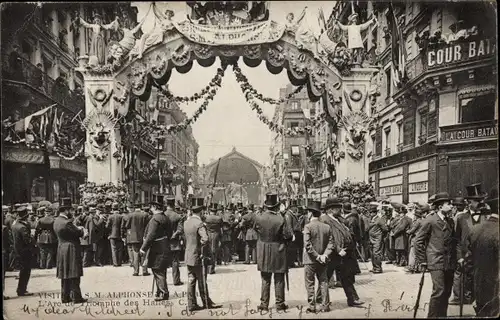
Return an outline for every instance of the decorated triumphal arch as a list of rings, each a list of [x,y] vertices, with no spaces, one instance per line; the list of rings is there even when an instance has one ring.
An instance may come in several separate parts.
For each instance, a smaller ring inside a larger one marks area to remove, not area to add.
[[[234,72],[249,106],[270,129],[284,135],[304,134],[304,130],[310,132],[322,121],[327,121],[333,128],[331,143],[336,156],[332,159],[338,182],[348,177],[352,180],[366,180],[368,169],[367,153],[372,147],[366,137],[373,120],[370,106],[377,95],[372,78],[377,69],[365,66],[359,58],[359,49],[347,44],[346,35],[341,31],[350,28],[341,25],[328,29],[324,20],[321,35],[317,37],[307,32],[301,24],[305,10],[298,18],[288,13],[286,24],[279,24],[270,20],[266,5],[261,15],[245,8],[234,7],[215,12],[194,10],[183,22],[176,20],[172,11],[161,12],[153,3],[148,13],[150,19],[155,18],[155,29],[136,40],[133,35],[140,27],[144,20],[133,30],[120,27],[118,20],[104,27],[121,29],[124,38],[119,42],[109,44],[106,62],[102,63],[98,51],[80,58],[78,71],[83,75],[85,83],[86,115],[83,124],[87,133],[86,153],[88,166],[88,181],[98,184],[118,184],[123,180],[124,170],[122,141],[132,135],[127,124],[127,119],[131,112],[131,101],[138,99],[145,101],[150,97],[152,88],[156,88],[168,98],[178,101],[204,101],[194,115],[183,123],[172,126],[164,126],[151,122],[143,122],[142,130],[160,137],[182,130],[196,121],[214,97],[225,73],[229,71]],[[266,118],[260,107],[259,102],[281,102],[263,96],[253,88],[239,66],[241,62],[252,68],[264,63],[269,73],[276,74],[285,69],[291,83],[297,87],[295,93],[305,88],[311,101],[322,101],[324,112],[303,128],[286,128]],[[203,67],[220,65],[212,81],[204,88],[190,97],[178,97],[169,91],[168,84],[173,68],[183,75],[192,69],[194,59]],[[353,12],[351,24],[357,24],[356,16]]]

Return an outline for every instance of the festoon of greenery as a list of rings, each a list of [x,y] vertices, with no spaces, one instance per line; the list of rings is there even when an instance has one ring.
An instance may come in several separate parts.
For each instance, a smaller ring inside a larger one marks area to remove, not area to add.
[[[110,202],[116,202],[120,204],[125,204],[129,198],[129,195],[127,185],[120,182],[116,184],[111,183],[103,184],[97,184],[93,182],[87,182],[79,186],[79,191],[81,195],[81,204],[84,205],[94,206],[100,204],[106,204]]]
[[[252,110],[256,111],[258,117],[261,122],[268,126],[271,131],[288,136],[302,135],[306,133],[312,134],[313,128],[318,127],[325,121],[325,115],[322,114],[311,120],[311,124],[304,127],[286,128],[279,124],[275,123],[267,118],[263,113],[262,109],[254,99],[255,98],[259,99],[260,101],[275,104],[283,103],[292,98],[301,91],[304,85],[297,87],[285,97],[278,100],[264,97],[250,84],[247,77],[242,72],[237,63],[233,63],[233,70],[235,74],[237,82],[240,84],[240,88],[245,97],[245,98]]]
[[[340,198],[343,203],[347,202],[359,206],[367,207],[370,202],[377,200],[373,186],[369,183],[363,181],[359,182],[351,182],[350,180],[346,179],[339,185],[332,187],[330,191],[330,195],[334,195]]]

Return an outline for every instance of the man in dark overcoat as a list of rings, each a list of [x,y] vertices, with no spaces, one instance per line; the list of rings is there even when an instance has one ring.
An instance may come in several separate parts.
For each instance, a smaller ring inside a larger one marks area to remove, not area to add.
[[[381,203],[379,206],[377,203],[377,213],[372,219],[368,227],[371,252],[372,260],[372,268],[371,273],[378,274],[383,272],[382,267],[382,263],[384,252],[384,240],[389,230],[388,224],[384,209],[383,209]]]
[[[419,265],[416,261],[415,250],[415,236],[421,228],[422,224],[422,218],[424,209],[420,207],[415,209],[414,215],[414,219],[411,226],[407,231],[408,237],[409,237],[410,249],[408,262],[408,266],[405,270],[411,273],[419,273],[420,269]]]
[[[231,261],[232,253],[232,240],[233,242],[232,233],[233,233],[232,224],[234,221],[234,216],[232,212],[233,208],[233,204],[231,203],[228,210],[225,211],[222,217],[222,227],[221,242],[222,260],[226,266]]]
[[[254,205],[250,204],[248,207],[248,212],[242,218],[241,224],[244,231],[245,247],[245,263],[248,264],[252,263],[252,264],[256,263],[257,254],[256,253],[256,244],[258,237],[257,233],[254,228],[255,217],[256,217],[254,210]]]
[[[210,264],[208,267],[208,274],[215,274],[215,267],[217,258],[217,254],[219,250],[219,246],[222,229],[222,225],[223,221],[221,217],[216,214],[217,210],[217,203],[212,203],[209,209],[210,211],[208,215],[206,216],[205,221],[210,249]]]
[[[191,312],[207,308],[212,309],[221,307],[220,305],[216,305],[211,299],[209,295],[207,283],[207,270],[208,264],[205,259],[211,257],[206,227],[202,221],[200,215],[204,208],[204,199],[193,197],[191,209],[192,214],[184,223],[183,228],[186,241],[185,258],[188,274],[188,281],[187,288],[188,304],[187,308]],[[198,305],[196,297],[196,283],[198,282],[199,295],[202,300],[203,308]]]
[[[139,276],[139,269],[142,264],[142,257],[140,254],[140,249],[143,243],[145,232],[146,227],[151,217],[148,213],[142,210],[140,204],[136,204],[135,209],[129,216],[124,225],[124,230],[126,234],[127,243],[132,249],[132,254],[133,276]],[[143,266],[142,269],[143,276],[147,276],[151,274],[149,274],[146,266]]]
[[[45,208],[44,213],[46,214],[40,219],[39,219],[35,228],[35,237],[38,241],[38,246],[40,250],[40,269],[48,269],[52,268],[52,263],[54,260],[57,247],[57,237],[54,230],[54,222],[55,220],[51,208]]]
[[[471,266],[473,276],[475,303],[474,307],[477,317],[498,317],[500,308],[499,293],[499,231],[498,198],[498,189],[494,188],[490,192],[488,197],[485,201],[488,206],[482,212],[488,214],[482,223],[473,227],[469,239],[467,259],[467,264]]]
[[[95,217],[96,218],[92,217],[94,226],[94,232],[95,242],[92,238],[92,242],[94,249],[94,258],[96,266],[103,266],[106,262],[106,255],[107,247],[109,243],[107,239],[107,234],[106,223],[108,218],[106,212],[107,208],[102,204],[98,204]]]
[[[407,215],[406,217],[407,210],[405,206],[400,204],[394,208],[398,214],[398,221],[395,226],[391,232],[394,240],[394,246],[396,257],[395,264],[399,266],[405,267],[407,264],[408,246],[408,238],[407,231],[411,226],[412,221]]]
[[[61,279],[61,297],[62,303],[68,303],[72,301],[75,303],[83,303],[88,301],[82,297],[80,287],[80,279],[83,275],[83,270],[82,261],[80,258],[81,254],[80,237],[85,236],[87,231],[81,226],[77,228],[72,221],[70,212],[71,202],[71,198],[62,198],[59,208],[59,216],[55,219],[54,226],[54,230],[58,238],[57,259],[57,278]]]
[[[133,251],[132,247],[129,243],[130,239],[130,235],[127,231],[127,230],[126,226],[131,214],[134,212],[134,205],[132,202],[128,201],[126,207],[123,212],[123,217],[121,226],[121,230],[122,240],[124,243],[124,253],[125,251],[127,256],[128,257],[124,258],[124,263],[129,263],[129,267],[133,267]]]
[[[181,243],[182,239],[182,230],[179,225],[183,223],[182,216],[175,211],[175,197],[169,194],[166,198],[166,208],[165,215],[172,224],[173,229],[173,233],[170,240],[170,247],[172,268],[172,272],[173,282],[174,286],[178,286],[183,284],[180,278],[180,272],[179,267],[181,259],[181,254],[183,247]]]
[[[356,255],[356,247],[350,229],[340,221],[342,212],[343,205],[338,197],[334,196],[326,200],[324,208],[327,212],[320,217],[320,221],[329,225],[332,232],[334,244],[334,249],[330,257],[329,268],[327,271],[329,277],[328,279],[329,283],[333,275],[333,271],[337,271],[340,283],[344,290],[347,300],[348,306],[353,307],[362,305],[365,302],[361,302],[354,286],[357,262]],[[318,300],[322,298],[321,291],[318,290],[317,294]]]
[[[277,194],[273,193],[268,193],[264,204],[267,209],[264,213],[256,217],[254,226],[258,235],[257,246],[257,265],[258,269],[261,273],[262,284],[261,293],[261,302],[257,309],[267,311],[269,304],[271,279],[274,274],[275,297],[277,310],[285,310],[289,307],[285,303],[285,275],[288,271],[286,243],[292,239],[293,235],[286,227],[284,219],[278,211],[280,203]]]
[[[385,247],[385,258],[387,259],[386,264],[392,264],[396,262],[395,239],[393,235],[393,231],[398,223],[401,217],[397,213],[393,206],[394,202],[392,205],[386,207],[385,212],[389,222],[388,227],[389,229],[386,235],[384,249]]]
[[[361,247],[361,243],[362,235],[360,221],[359,214],[357,210],[352,208],[351,203],[347,202],[343,204],[343,222],[349,229],[356,246],[355,251],[356,256],[358,256],[358,252],[357,252],[356,248]],[[359,274],[361,273],[359,266],[359,264],[356,259],[356,273]],[[362,258],[361,256],[358,258]]]
[[[16,221],[12,226],[12,232],[14,252],[19,266],[19,280],[17,290],[17,296],[28,296],[33,294],[27,292],[27,287],[31,274],[34,245],[31,235],[30,227],[27,221],[29,214],[26,207],[22,206],[17,209],[18,217]]]
[[[97,231],[96,223],[98,222],[98,218],[96,215],[96,204],[93,203],[89,205],[88,212],[84,212],[83,222],[82,226],[87,230],[87,235],[81,238],[80,243],[82,247],[83,253],[83,267],[88,267],[92,266],[95,262],[95,244],[97,240]]]
[[[170,259],[170,239],[172,236],[174,231],[172,222],[165,216],[161,209],[162,205],[160,202],[151,202],[151,208],[153,215],[146,228],[147,229],[142,246],[141,245],[140,253],[147,256],[148,262],[147,267],[152,269],[153,275],[155,279],[157,287],[156,301],[169,300],[169,292],[166,279],[167,273],[167,269],[171,262]],[[162,202],[161,196],[158,196],[158,200]]]
[[[9,256],[11,249],[11,242],[10,231],[8,227],[4,224],[4,220],[2,226],[2,270],[3,268],[2,274],[2,278],[3,292],[5,288],[5,273],[6,273],[9,261]],[[3,297],[5,301],[6,300],[10,298],[4,295]],[[6,211],[1,212],[4,214],[5,212]]]
[[[328,284],[327,267],[331,254],[334,249],[334,241],[332,231],[330,226],[320,221],[319,218],[321,214],[321,201],[311,201],[308,205],[308,209],[312,214],[310,221],[304,228],[304,247],[305,249],[303,253],[305,286],[306,286],[308,305],[307,312],[315,313],[316,311],[315,291],[315,279],[317,278],[319,283],[318,288],[321,292],[321,312],[326,312],[330,311],[330,304]]]
[[[455,229],[453,219],[449,216],[453,213],[449,195],[445,192],[441,192],[436,194],[433,204],[437,210],[435,214],[429,216],[423,221],[422,226],[418,232],[415,239],[415,249],[417,261],[421,263],[421,268],[429,270],[433,284],[432,292],[429,303],[428,318],[447,317],[448,301],[452,291],[454,272],[457,265],[456,252],[456,246],[457,240],[455,236]]]
[[[122,227],[121,229],[122,224],[123,216],[116,208],[109,217],[106,224],[106,228],[111,231],[108,237],[111,246],[112,262],[114,267],[118,267],[122,265],[124,244],[122,240]]]

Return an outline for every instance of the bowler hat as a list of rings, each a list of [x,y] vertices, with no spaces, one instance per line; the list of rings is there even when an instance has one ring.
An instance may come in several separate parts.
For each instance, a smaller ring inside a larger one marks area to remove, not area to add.
[[[275,193],[267,193],[266,195],[266,199],[264,203],[264,206],[268,208],[273,208],[277,207],[280,203],[278,200],[278,195]]]
[[[216,212],[218,208],[218,207],[217,203],[211,203],[209,207],[209,210],[213,212]]]
[[[463,198],[473,200],[479,200],[477,201],[483,200],[486,196],[486,194],[482,192],[481,187],[482,186],[481,183],[476,183],[465,187],[467,191],[467,196]]]
[[[172,195],[167,195],[165,198],[165,202],[167,206],[174,207],[175,207],[175,197]]]
[[[309,201],[307,208],[307,210],[312,211],[319,213],[321,213],[321,202],[319,201],[314,200],[310,202]]]
[[[435,198],[432,204],[434,205],[438,205],[444,202],[450,201],[450,198],[448,193],[446,192],[440,192],[435,195]]]
[[[457,197],[452,200],[454,206],[458,205],[465,206],[466,202],[465,204],[465,199],[462,197]]]
[[[153,198],[155,199],[153,200],[161,205],[165,204],[164,203],[164,196],[161,194],[155,194]]]
[[[237,210],[239,211],[243,210],[243,203],[242,202],[238,202],[237,205]]]
[[[60,199],[59,210],[64,210],[73,208],[72,207],[72,205],[71,198],[62,198]]]
[[[195,212],[197,212],[202,209],[204,208],[204,198],[197,197],[193,197],[191,200],[191,210]]]
[[[432,194],[434,195],[431,195],[428,199],[427,203],[430,204],[431,204],[435,201],[436,197],[436,194]]]
[[[339,198],[337,196],[333,196],[331,197],[326,199],[326,201],[324,207],[325,210],[331,208],[342,208],[343,205]]]
[[[345,214],[348,214],[352,212],[352,207],[350,203],[349,202],[345,202],[344,204],[343,202],[343,210]]]

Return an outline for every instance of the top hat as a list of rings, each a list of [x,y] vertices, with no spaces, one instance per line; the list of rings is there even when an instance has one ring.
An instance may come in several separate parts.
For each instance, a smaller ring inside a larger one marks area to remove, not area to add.
[[[475,200],[479,201],[484,199],[486,196],[486,194],[482,192],[481,187],[481,183],[476,183],[465,187],[467,191],[467,196],[463,198],[473,200]]]
[[[161,205],[165,204],[164,203],[164,195],[160,194],[155,194],[153,198],[156,200],[153,200]]]
[[[434,205],[438,205],[443,202],[450,201],[450,198],[448,193],[446,192],[440,192],[435,195],[435,198],[432,203]]]
[[[28,216],[29,214],[27,207],[23,206],[19,206],[21,207],[18,207],[16,211],[17,211],[18,218],[22,218],[21,219]]]
[[[254,211],[255,207],[254,208],[254,204],[248,204],[248,210],[250,211]]]
[[[340,200],[337,196],[332,196],[331,198],[327,198],[325,203],[324,208],[325,210],[331,208],[342,208],[343,205]]]
[[[239,210],[239,211],[243,210],[243,203],[242,202],[238,202],[237,205],[237,210]]]
[[[216,212],[218,208],[218,207],[217,203],[211,203],[209,207],[209,210],[213,212]]]
[[[204,198],[194,197],[191,200],[191,210],[195,211],[193,212],[198,212],[199,210],[204,208]]]
[[[453,204],[454,205],[460,205],[465,206],[466,202],[465,204],[465,199],[462,197],[457,197],[453,199],[452,198]]]
[[[266,195],[266,199],[264,203],[264,206],[268,208],[273,208],[277,207],[280,203],[278,200],[278,195],[275,193],[267,193]]]
[[[491,213],[498,213],[498,190],[495,186],[490,192],[490,193],[487,199],[485,199],[485,203],[491,208]]]
[[[167,195],[165,198],[165,202],[167,206],[174,207],[175,207],[175,197],[172,195]]]
[[[321,202],[316,200],[312,200],[314,201],[308,202],[307,210],[312,211],[319,213],[321,213]]]
[[[234,203],[229,203],[227,207],[228,210],[233,210],[234,208]]]
[[[63,210],[72,208],[72,205],[71,198],[62,198],[60,199],[59,210]]]
[[[348,214],[352,212],[352,207],[350,203],[349,202],[345,202],[342,207],[345,214]]]

